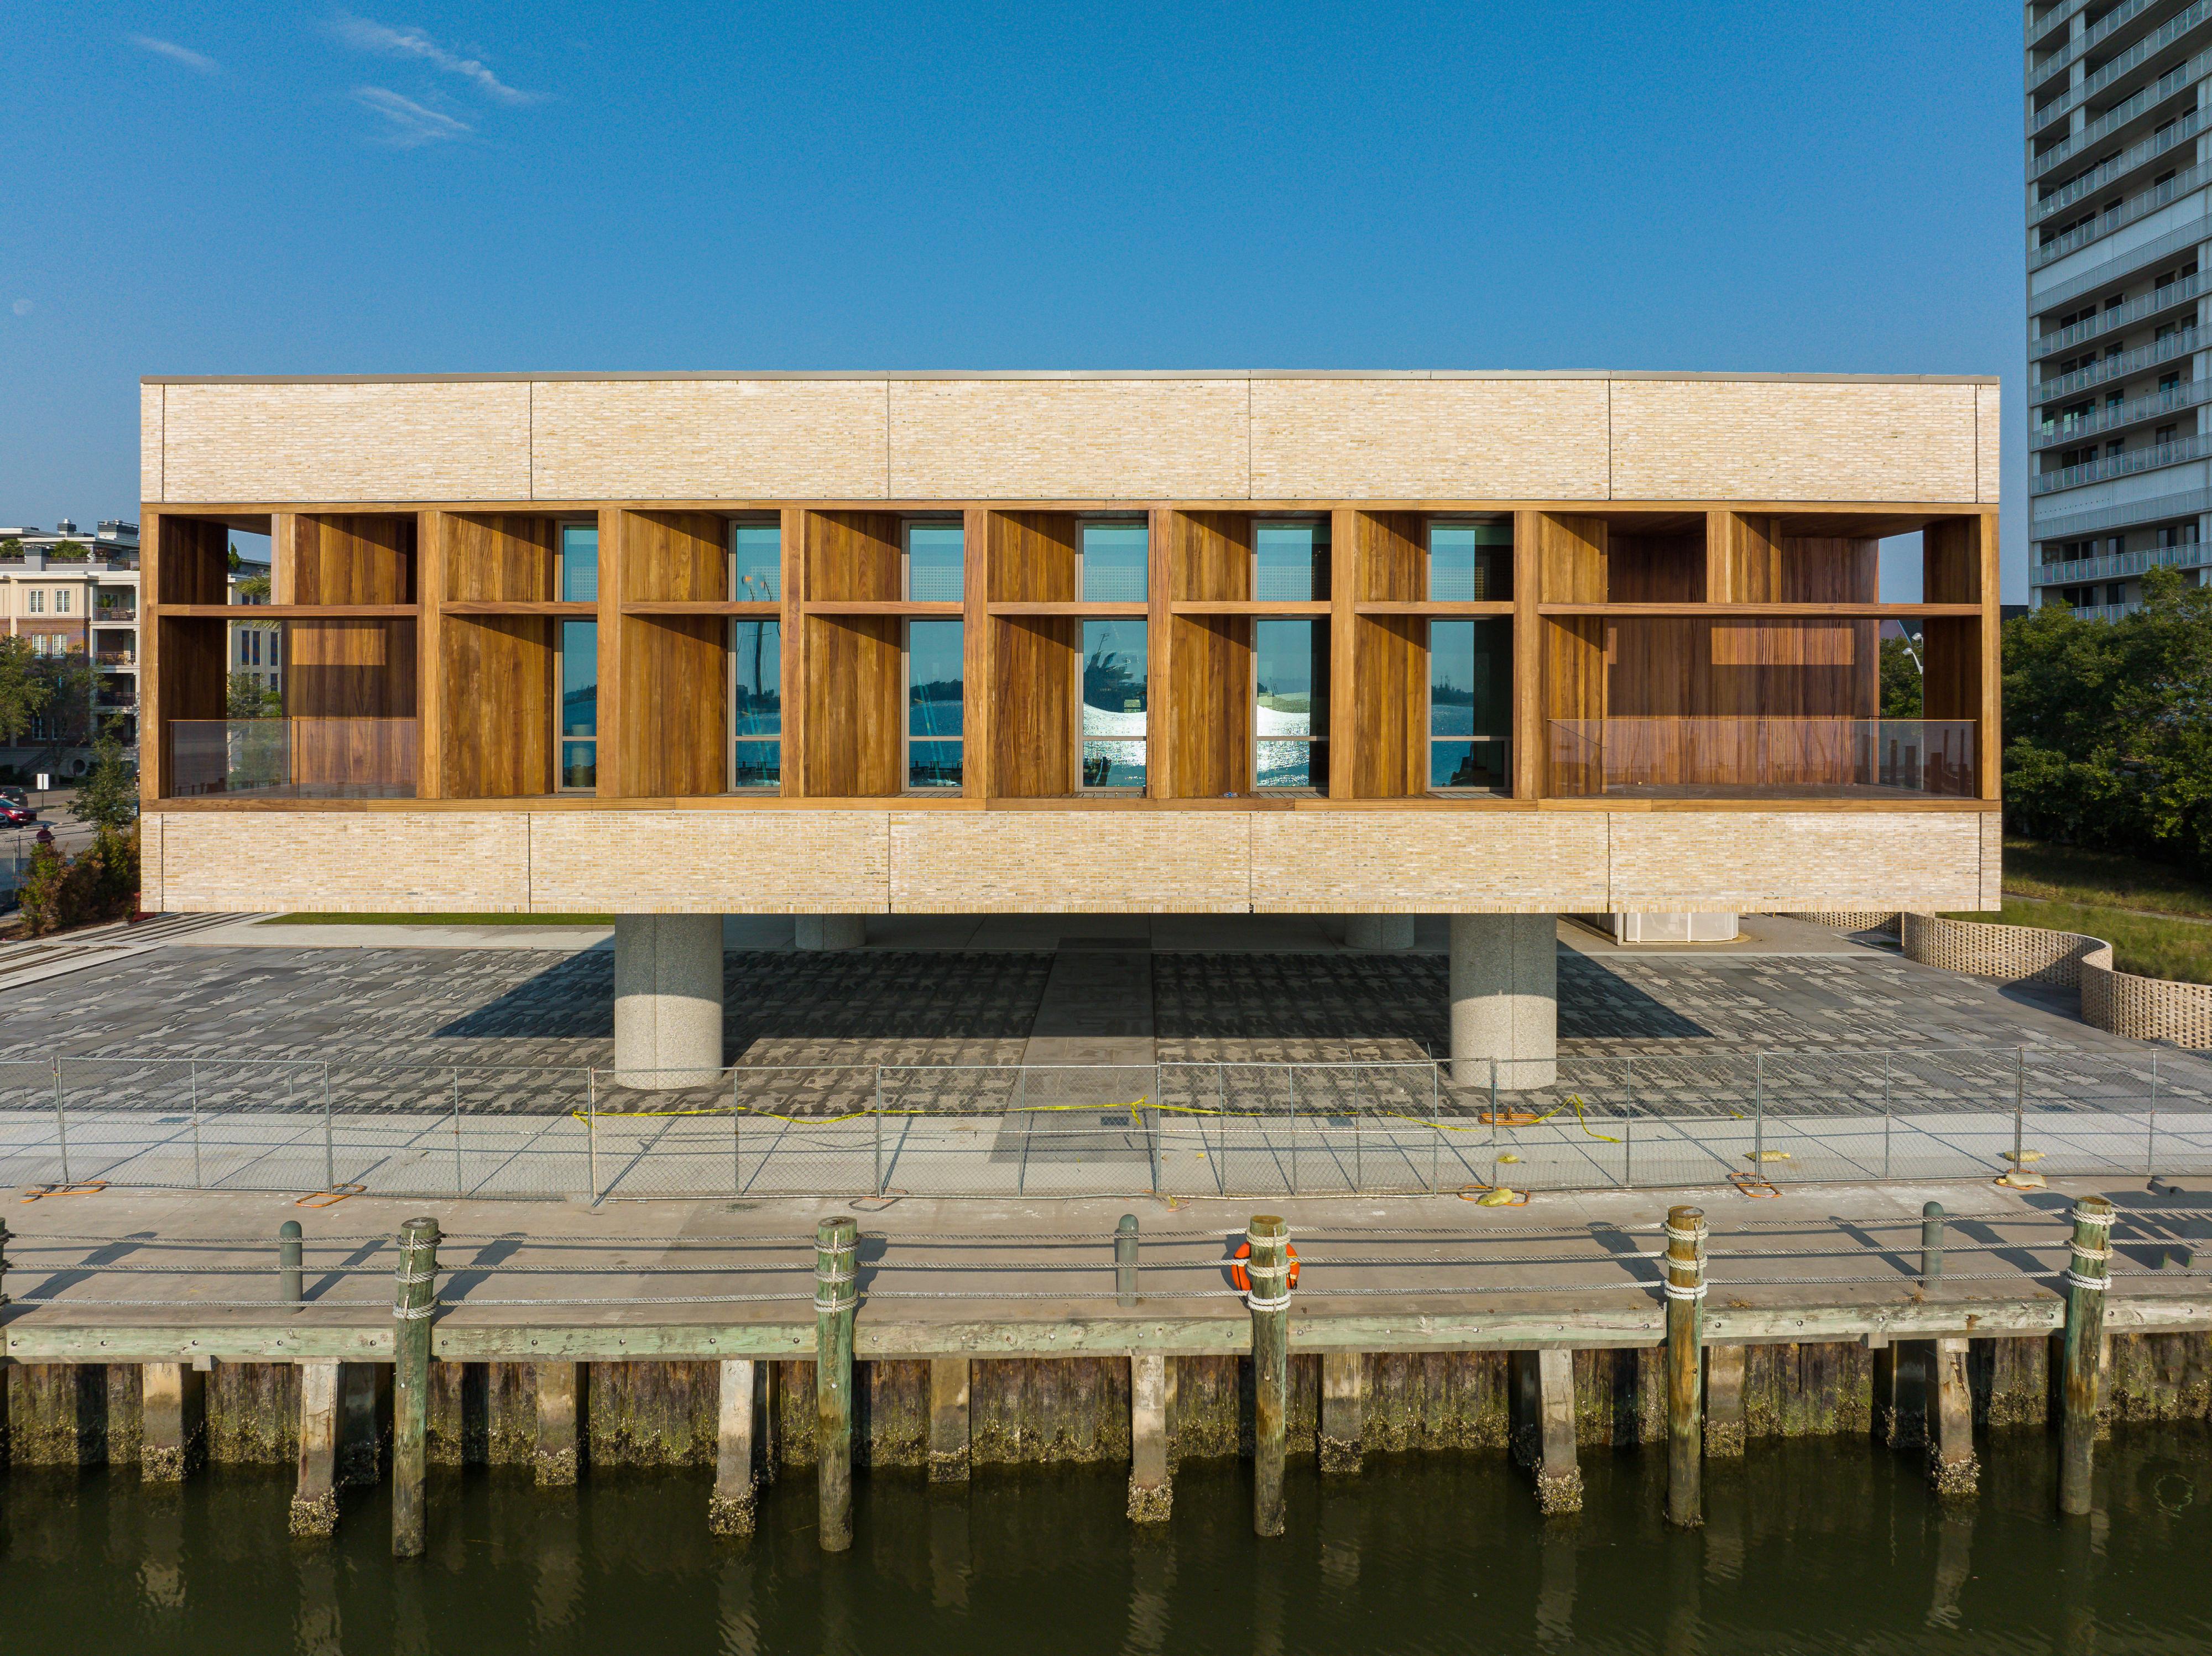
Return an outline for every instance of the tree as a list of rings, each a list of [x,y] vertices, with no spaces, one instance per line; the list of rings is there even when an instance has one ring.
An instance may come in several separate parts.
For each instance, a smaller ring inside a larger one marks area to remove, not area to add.
[[[53,693],[52,684],[40,671],[29,639],[21,636],[0,637],[0,738],[12,746],[49,702]]]
[[[22,561],[23,546],[19,537],[10,536],[0,541],[0,561],[17,562]]]
[[[1918,640],[1891,637],[1881,641],[1880,654],[1881,718],[1887,719],[1918,719],[1923,716],[1923,658]]]
[[[233,671],[228,677],[226,718],[232,720],[252,719],[278,717],[283,713],[281,696],[267,689],[262,680],[250,672]]]
[[[88,561],[89,555],[88,549],[82,543],[71,539],[64,539],[57,543],[48,552],[49,562],[81,562]]]
[[[228,548],[227,567],[230,573],[234,573],[241,566],[243,561],[235,543],[231,543]]]
[[[2004,634],[2005,798],[2008,822],[2019,831],[2075,845],[2159,858],[2212,872],[2212,587],[2185,586],[2172,569],[2153,569],[2142,576],[2142,608],[2111,623],[2082,620],[2064,605],[2046,605],[2007,624]]]
[[[88,658],[82,651],[73,651],[61,657],[32,658],[32,676],[46,688],[47,695],[37,710],[46,712],[51,746],[60,747],[82,745],[90,739],[93,719],[92,701],[95,675]]]
[[[244,603],[260,603],[267,601],[270,593],[270,582],[268,574],[244,577],[234,583],[234,590],[239,600]]]
[[[136,778],[125,762],[123,746],[111,725],[101,731],[95,743],[93,768],[70,804],[70,813],[78,821],[94,825],[104,833],[120,833],[134,823],[137,815],[137,790]]]

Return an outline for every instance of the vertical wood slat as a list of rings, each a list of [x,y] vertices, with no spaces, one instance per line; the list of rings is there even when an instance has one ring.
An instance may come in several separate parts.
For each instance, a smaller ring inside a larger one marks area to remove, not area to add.
[[[418,583],[426,641],[434,632],[439,641],[422,645],[424,710],[436,708],[435,758],[427,725],[421,762],[423,797],[505,798],[549,794],[556,789],[553,660],[558,621],[538,616],[466,616],[444,613],[446,602],[536,602],[552,599],[559,520],[528,514],[441,513],[434,532],[426,526]]]
[[[2001,597],[1999,561],[2000,516],[1992,511],[1980,514],[1976,524],[1978,584],[1977,597],[1983,609],[1979,620],[1979,720],[1977,731],[1979,797],[1987,801],[2002,799],[2002,711]]]
[[[1174,625],[1170,606],[1176,595],[1173,544],[1177,514],[1168,508],[1155,508],[1148,516],[1147,622],[1148,688],[1147,695],[1148,796],[1158,800],[1177,798],[1175,779],[1177,755],[1169,709],[1172,707]]]
[[[781,740],[781,794],[786,798],[803,798],[806,790],[804,760],[807,731],[805,699],[806,636],[802,610],[807,565],[805,539],[811,513],[790,507],[781,513],[780,551],[782,602],[780,682]]]
[[[1534,800],[1543,793],[1545,738],[1542,682],[1542,619],[1537,609],[1541,598],[1540,513],[1525,510],[1516,513],[1514,519],[1513,708],[1511,731],[1512,796]]]
[[[1358,797],[1354,767],[1364,752],[1360,741],[1360,717],[1368,691],[1358,646],[1358,620],[1352,605],[1362,590],[1365,515],[1351,508],[1338,508],[1332,513],[1331,537],[1328,737],[1330,750],[1328,796],[1334,799]]]
[[[963,513],[963,795],[980,803],[1000,791],[997,777],[996,727],[995,628],[988,610],[994,578],[994,513],[971,507]]]
[[[597,688],[596,796],[601,798],[621,798],[626,791],[625,756],[615,733],[623,729],[623,693],[627,676],[620,611],[624,550],[622,537],[623,512],[605,507],[597,513],[598,551]]]
[[[642,616],[621,614],[621,603],[659,600],[723,601],[728,595],[727,521],[713,512],[617,512],[618,587],[612,605],[612,624],[621,630],[617,654],[624,677],[616,696],[618,721],[611,724],[602,701],[600,754],[604,765],[611,740],[621,755],[617,773],[626,798],[696,797],[722,793],[727,784],[726,621],[716,616]],[[603,629],[610,615],[603,534],[601,611]]]
[[[417,711],[416,798],[428,799],[446,798],[448,767],[447,704],[449,640],[443,605],[452,589],[448,570],[452,514],[434,509],[419,513],[416,537],[416,581],[418,605],[416,639],[416,663],[419,679],[416,699]],[[510,720],[521,710],[509,708]]]

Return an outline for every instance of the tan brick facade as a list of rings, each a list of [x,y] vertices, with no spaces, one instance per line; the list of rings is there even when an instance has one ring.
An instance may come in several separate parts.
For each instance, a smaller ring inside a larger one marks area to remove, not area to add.
[[[993,811],[866,810],[173,810],[146,816],[145,904],[171,912],[265,910],[784,913],[1419,913],[1976,908],[1981,899],[1982,817],[1975,813],[1484,811]]]
[[[143,484],[149,504],[631,500],[1607,500],[1996,502],[1996,386],[1964,381],[1534,376],[1283,376],[1221,374],[1143,377],[526,379],[365,383],[151,381],[142,387]]]

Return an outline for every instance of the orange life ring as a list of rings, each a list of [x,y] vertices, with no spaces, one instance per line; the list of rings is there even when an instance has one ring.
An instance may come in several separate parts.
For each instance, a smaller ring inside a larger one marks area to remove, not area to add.
[[[1237,1289],[1241,1292],[1250,1293],[1251,1286],[1248,1272],[1243,1264],[1232,1263],[1231,1279]],[[1300,1270],[1294,1246],[1285,1246],[1291,1266],[1288,1274],[1288,1285],[1291,1289],[1297,1287]],[[1247,1260],[1250,1255],[1250,1247],[1249,1241],[1240,1244],[1233,1257],[1234,1261]]]

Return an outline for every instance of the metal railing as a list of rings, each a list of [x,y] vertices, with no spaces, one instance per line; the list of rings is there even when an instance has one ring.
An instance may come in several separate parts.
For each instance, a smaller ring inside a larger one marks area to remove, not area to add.
[[[2125,577],[2141,573],[2153,567],[2190,567],[2212,561],[2212,542],[2191,542],[2172,546],[2141,549],[2132,551],[2032,565],[2031,585],[2041,586]]]
[[[2172,121],[2165,130],[2132,145],[2124,151],[2030,203],[2030,222],[2040,222],[2163,155],[2196,136],[2207,124],[2207,111],[2193,110]]]
[[[2041,269],[2201,188],[2212,175],[2212,164],[2199,164],[2122,200],[2115,207],[2031,247],[2029,253],[2029,270]]]
[[[427,1066],[366,1062],[118,1057],[0,1062],[0,1186],[65,1187],[89,1181],[163,1188],[525,1198],[896,1194],[960,1196],[1263,1195],[1686,1186],[1741,1177],[1826,1181],[1967,1176],[2041,1162],[2046,1172],[2212,1172],[2212,1059],[2154,1049],[2124,1053],[1962,1049],[1561,1058],[1539,1064],[1173,1062],[1092,1066],[749,1066],[665,1077],[588,1068]]]
[[[2166,73],[2085,125],[2082,130],[2039,153],[2033,151],[2032,134],[2029,164],[2031,180],[2043,177],[2096,144],[2167,98],[2185,91],[2212,71],[2212,52],[2202,52]]]
[[[2196,407],[2212,400],[2212,376],[2194,379],[2118,404],[2107,404],[2081,416],[2069,416],[2040,422],[2031,433],[2031,447],[2039,451],[2076,441],[2090,435],[2121,428]]]
[[[2194,460],[2212,453],[2212,437],[2193,434],[2149,447],[2135,449],[2081,464],[2031,475],[2031,493],[2039,495]]]
[[[2094,365],[2057,378],[2036,380],[2030,387],[2030,399],[2039,403],[2068,396],[2117,377],[2125,377],[2155,364],[2192,353],[2198,348],[2200,330],[2193,325],[2148,344],[2102,360]]]
[[[2107,61],[2061,95],[2031,110],[2028,125],[2032,136],[2071,112],[2212,18],[2212,0],[2200,0]],[[2163,77],[2147,93],[2165,85],[2166,77]]]
[[[2034,362],[2116,329],[2124,328],[2192,300],[2212,289],[2212,272],[2200,271],[2153,288],[2153,292],[2104,310],[2096,316],[2033,338],[2029,344],[2029,360]]]

